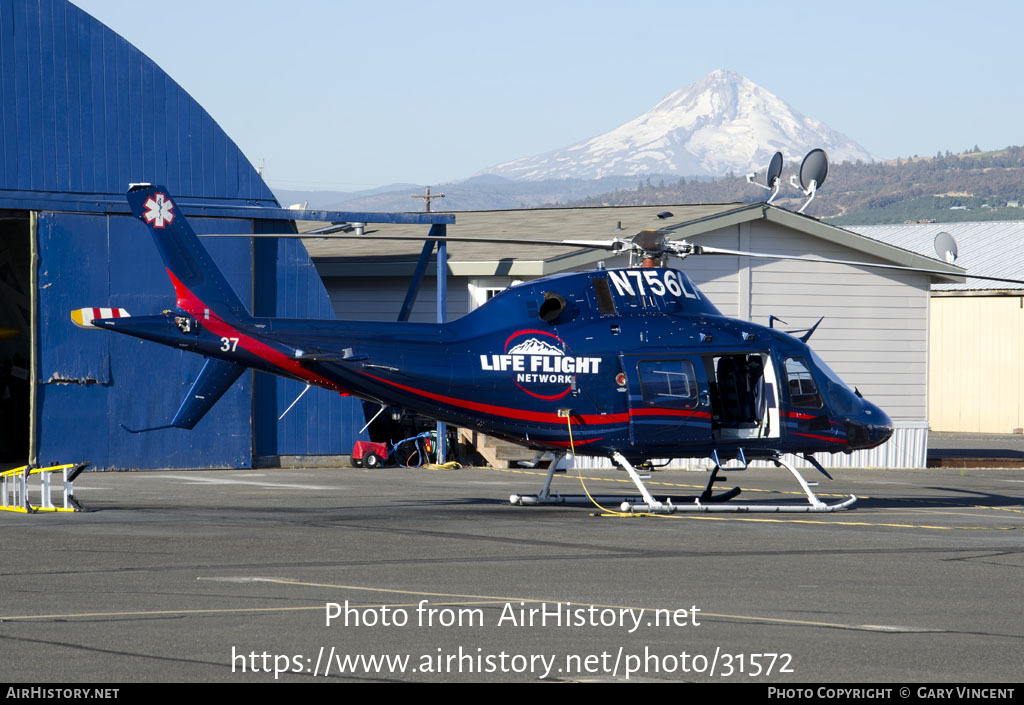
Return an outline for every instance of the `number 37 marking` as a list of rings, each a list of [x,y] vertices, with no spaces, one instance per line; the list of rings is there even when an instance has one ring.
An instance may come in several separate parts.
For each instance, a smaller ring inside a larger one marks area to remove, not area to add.
[[[232,338],[222,337],[220,350],[226,352],[234,352],[236,349],[240,338]]]

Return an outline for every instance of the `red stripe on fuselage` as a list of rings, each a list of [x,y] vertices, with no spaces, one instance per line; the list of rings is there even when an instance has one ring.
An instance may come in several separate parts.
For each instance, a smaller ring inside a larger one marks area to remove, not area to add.
[[[795,435],[805,437],[841,444],[847,444],[847,440],[834,438],[811,434],[799,433],[793,432],[789,432]]]
[[[531,411],[470,401],[429,392],[363,372],[367,377],[428,399],[460,408],[519,420],[562,425],[567,422],[556,413]],[[695,410],[651,409],[630,409],[626,414],[588,415],[572,414],[573,423],[577,425],[595,425],[618,424],[627,422],[630,416],[652,416],[656,415],[697,418],[710,418],[710,413]]]
[[[361,371],[364,376],[428,399],[464,409],[518,420],[562,425],[566,424],[566,418],[550,412],[537,412],[470,401],[430,392],[372,375]],[[628,420],[628,414],[588,415],[574,415],[570,418],[577,425],[588,425],[624,423]]]
[[[254,338],[239,331],[211,311],[208,306],[193,293],[168,269],[167,271],[176,292],[178,306],[202,322],[204,326],[216,335],[227,338],[238,338],[238,346],[285,371],[310,383],[336,391],[345,392],[338,384],[306,369],[297,361],[290,358],[285,354]]]
[[[575,439],[572,442],[568,441],[545,441],[535,440],[531,441],[540,445],[544,445],[562,448],[569,448],[578,446],[582,446],[593,443],[602,439],[602,436],[597,438],[581,440]]]

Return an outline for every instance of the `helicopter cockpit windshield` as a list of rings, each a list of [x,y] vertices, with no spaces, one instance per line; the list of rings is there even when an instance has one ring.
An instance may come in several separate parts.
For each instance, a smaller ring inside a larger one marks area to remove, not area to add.
[[[854,392],[824,361],[813,349],[809,349],[811,359],[815,367],[825,378],[822,382],[823,390],[827,395],[833,413],[846,414],[854,412],[856,408]]]

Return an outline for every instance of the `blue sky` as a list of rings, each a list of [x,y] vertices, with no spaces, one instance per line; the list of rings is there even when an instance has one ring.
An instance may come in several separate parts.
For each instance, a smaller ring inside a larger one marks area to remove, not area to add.
[[[356,190],[394,182],[433,184],[464,178],[493,164],[558,148],[608,131],[649,109],[667,94],[718,68],[733,69],[883,158],[1024,144],[1024,94],[1019,91],[1024,2],[902,2],[808,3],[558,0],[499,3],[454,0],[353,2],[346,0],[176,0],[172,3],[141,3],[136,0],[71,0],[138,46],[201,102],[254,163],[265,160],[267,181],[276,188]]]

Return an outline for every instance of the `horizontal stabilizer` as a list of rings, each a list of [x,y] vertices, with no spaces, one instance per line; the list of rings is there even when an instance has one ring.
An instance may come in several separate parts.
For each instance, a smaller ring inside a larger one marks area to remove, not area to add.
[[[71,318],[75,325],[84,328],[97,328],[92,322],[99,319],[107,319],[126,318],[130,317],[129,313],[123,308],[94,308],[84,308],[71,311]]]

